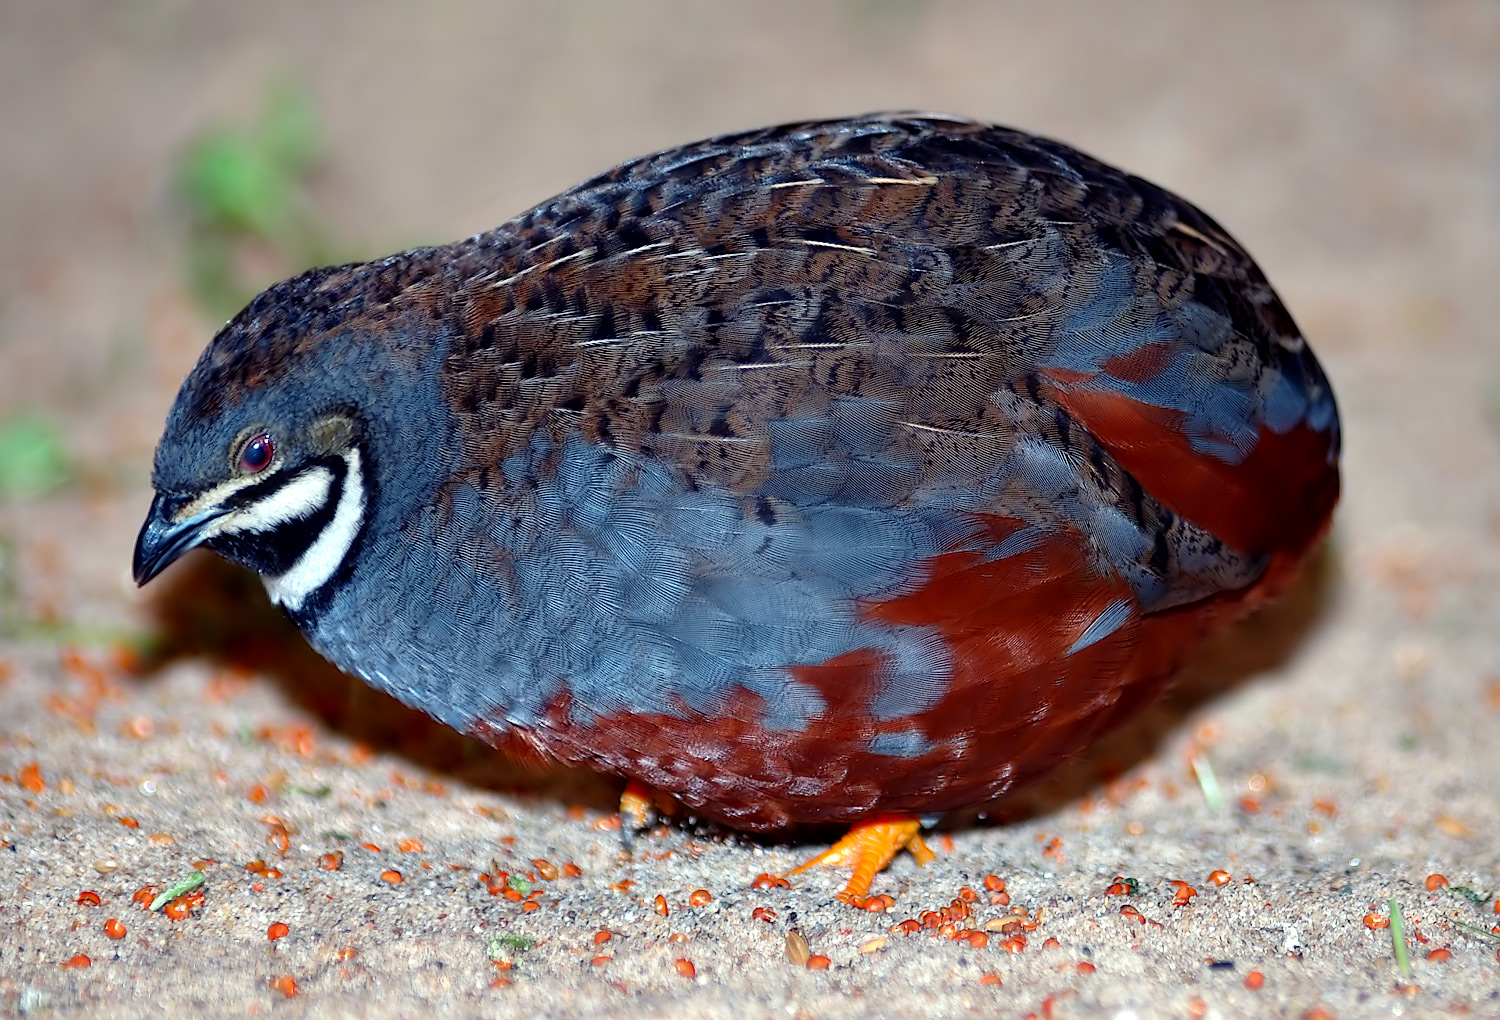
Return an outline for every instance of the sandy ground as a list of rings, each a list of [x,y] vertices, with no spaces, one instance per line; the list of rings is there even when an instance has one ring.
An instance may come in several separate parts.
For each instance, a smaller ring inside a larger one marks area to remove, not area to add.
[[[395,3],[71,3],[19,0],[0,10],[0,420],[40,412],[64,430],[74,481],[44,498],[0,503],[0,556],[17,584],[10,619],[33,622],[0,642],[0,1015],[941,1017],[945,1015],[1162,1017],[1500,1015],[1500,942],[1482,935],[1500,920],[1500,220],[1500,7],[1492,2],[1006,3]],[[321,213],[365,255],[484,229],[613,161],[690,138],[756,124],[885,108],[928,108],[992,119],[1057,136],[1191,196],[1255,252],[1325,361],[1345,414],[1346,494],[1329,551],[1291,597],[1202,654],[1171,698],[1041,790],[937,836],[935,865],[898,861],[875,886],[897,900],[883,916],[836,905],[834,874],[802,876],[788,889],[751,886],[825,843],[754,842],[686,825],[656,830],[627,858],[609,824],[618,784],[574,772],[533,775],[340,677],[305,650],[252,582],[201,557],[141,595],[128,582],[129,549],[147,502],[149,454],[176,384],[212,330],[183,294],[183,227],[169,196],[175,156],[205,124],[253,115],[269,79],[289,71],[308,83],[330,155],[314,195]],[[203,904],[181,921],[141,911],[132,894],[195,872],[205,875]],[[969,941],[891,929],[951,902],[974,889]],[[1187,765],[1196,754],[1214,765],[1226,804],[1211,809]],[[116,650],[120,637],[152,637],[160,659],[134,672]],[[1403,911],[1411,974],[1400,972],[1386,921],[1393,898]],[[793,930],[831,965],[811,971],[787,959]],[[479,876],[505,871],[521,900],[491,894]]]

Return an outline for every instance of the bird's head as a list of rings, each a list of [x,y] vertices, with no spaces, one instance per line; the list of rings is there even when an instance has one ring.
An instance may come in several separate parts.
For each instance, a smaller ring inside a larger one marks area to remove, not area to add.
[[[153,473],[156,494],[135,546],[133,570],[137,584],[145,584],[187,551],[202,545],[261,573],[273,600],[299,611],[338,575],[367,522],[372,497],[367,426],[357,406],[368,386],[369,345],[350,315],[349,291],[368,292],[370,282],[351,280],[349,269],[317,270],[277,285],[260,296],[215,337],[181,387],[156,452]]]

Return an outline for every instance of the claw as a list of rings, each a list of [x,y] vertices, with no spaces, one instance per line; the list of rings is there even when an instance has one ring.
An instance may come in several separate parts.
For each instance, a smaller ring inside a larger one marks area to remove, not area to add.
[[[821,865],[852,865],[853,871],[845,888],[835,895],[839,901],[859,907],[867,896],[874,877],[889,864],[897,852],[904,848],[911,852],[920,866],[935,860],[935,855],[920,837],[920,821],[906,816],[886,815],[856,824],[849,832],[828,850],[786,873],[788,877]]]

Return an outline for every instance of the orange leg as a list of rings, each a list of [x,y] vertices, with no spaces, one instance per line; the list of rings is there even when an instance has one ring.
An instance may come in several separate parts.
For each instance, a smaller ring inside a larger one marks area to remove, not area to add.
[[[788,877],[819,865],[853,865],[853,870],[849,882],[835,897],[842,902],[857,906],[863,904],[875,876],[888,865],[898,851],[904,848],[910,851],[920,866],[935,859],[935,855],[919,837],[920,823],[917,819],[898,815],[883,815],[857,824],[841,839],[828,850],[787,873]]]
[[[652,791],[638,780],[630,779],[622,792],[619,804],[620,829],[622,841],[627,852],[633,849],[634,836],[637,832],[646,829],[651,823],[655,811]]]

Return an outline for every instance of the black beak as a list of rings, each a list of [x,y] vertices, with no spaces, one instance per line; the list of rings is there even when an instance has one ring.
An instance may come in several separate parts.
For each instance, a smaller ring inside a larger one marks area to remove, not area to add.
[[[133,560],[133,575],[138,585],[144,585],[182,555],[201,543],[205,527],[229,511],[215,507],[178,523],[173,517],[191,500],[190,496],[162,493],[158,493],[153,500],[149,513],[136,542]]]

